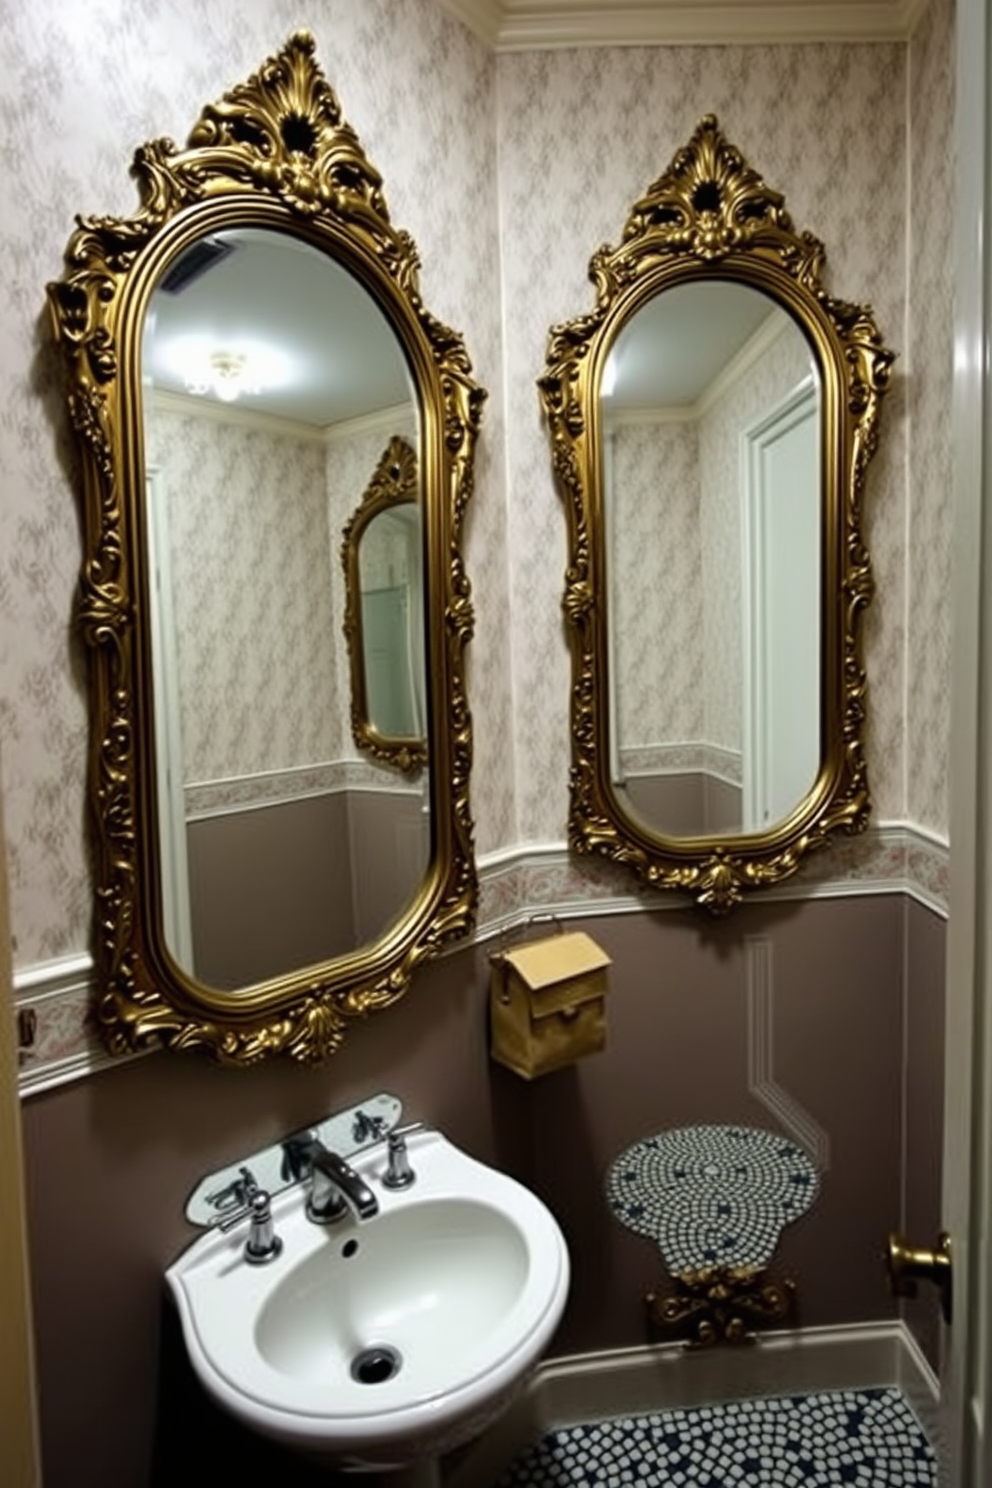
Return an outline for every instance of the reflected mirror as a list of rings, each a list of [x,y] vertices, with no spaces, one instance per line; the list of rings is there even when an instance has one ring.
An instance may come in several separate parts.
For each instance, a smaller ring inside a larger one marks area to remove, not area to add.
[[[619,247],[602,247],[590,263],[597,299],[593,311],[552,329],[541,387],[555,474],[570,529],[564,606],[573,660],[569,842],[574,851],[601,854],[655,886],[683,891],[714,912],[727,911],[749,891],[787,878],[833,831],[862,831],[871,809],[862,741],[866,692],[860,627],[874,585],[861,527],[866,470],[877,443],[879,410],[892,363],[868,307],[832,298],[821,283],[822,245],[809,233],[796,234],[783,203],[708,117],[631,211]]]
[[[92,788],[98,857],[96,914],[101,1026],[112,1050],[205,1047],[226,1062],[247,1063],[280,1051],[310,1061],[336,1050],[350,1022],[401,997],[419,964],[472,926],[477,893],[467,788],[472,746],[461,659],[473,618],[459,541],[482,402],[462,341],[422,305],[414,243],[390,222],[380,183],[317,65],[312,38],[300,32],[252,78],[204,109],[184,149],[155,140],[134,156],[143,207],[133,219],[83,218],[67,249],[65,278],[49,287],[54,323],[69,369],[69,412],[82,449],[86,530],[78,617],[92,657]],[[379,651],[403,649],[408,671],[384,660],[370,686],[374,725],[418,756],[407,769],[356,744],[341,538],[395,441],[404,448],[402,512],[382,512],[359,559],[370,604],[363,624]],[[393,589],[392,610],[373,617],[382,589]]]
[[[745,285],[716,279],[673,286],[657,295],[633,314],[613,343],[600,393],[611,704],[612,779],[623,810],[651,831],[674,838],[755,833],[783,821],[813,788],[820,760],[820,380],[809,344],[794,320],[764,293]]]
[[[416,452],[410,441],[395,435],[384,451],[360,503],[344,529],[341,553],[345,586],[345,635],[348,647],[351,688],[351,724],[355,744],[361,750],[404,771],[416,770],[426,761],[424,649],[422,623],[422,541]]]

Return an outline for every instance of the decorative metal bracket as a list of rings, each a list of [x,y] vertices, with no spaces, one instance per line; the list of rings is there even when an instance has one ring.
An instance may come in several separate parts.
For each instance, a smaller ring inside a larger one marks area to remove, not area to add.
[[[648,1320],[653,1329],[686,1339],[686,1347],[693,1350],[710,1347],[719,1343],[746,1344],[755,1342],[755,1329],[792,1320],[797,1308],[796,1285],[791,1279],[771,1280],[765,1268],[713,1266],[683,1272],[674,1277],[671,1287],[652,1290],[645,1298]]]

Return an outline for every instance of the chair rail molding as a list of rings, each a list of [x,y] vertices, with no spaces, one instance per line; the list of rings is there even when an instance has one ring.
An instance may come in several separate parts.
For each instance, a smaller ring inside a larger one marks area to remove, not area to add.
[[[572,856],[564,842],[519,844],[479,858],[480,902],[476,934],[443,953],[449,956],[505,934],[535,918],[575,919],[595,916],[678,910],[692,901],[673,894],[653,892],[632,883],[615,864]],[[762,902],[893,894],[905,894],[944,920],[947,915],[947,844],[924,830],[905,822],[878,825],[849,840],[838,839],[829,852],[811,858],[802,873],[766,893]],[[14,970],[15,1009],[33,1011],[34,1034],[30,1045],[20,1050],[19,1089],[24,1097],[120,1064],[123,1057],[107,1054],[91,1020],[96,988],[94,962],[86,951]],[[764,1065],[759,1083],[772,1079]]]

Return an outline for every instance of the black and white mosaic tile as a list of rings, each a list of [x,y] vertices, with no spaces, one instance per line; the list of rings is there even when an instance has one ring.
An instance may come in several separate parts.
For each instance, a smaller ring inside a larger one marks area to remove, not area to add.
[[[849,1488],[936,1488],[936,1465],[931,1447],[909,1405],[897,1389],[881,1388],[757,1400],[614,1419],[552,1430],[513,1463],[495,1488]]]
[[[761,1268],[770,1262],[783,1227],[800,1216],[816,1198],[819,1181],[817,1170],[803,1149],[779,1134],[755,1128],[724,1125],[694,1125],[667,1130],[634,1143],[615,1160],[607,1176],[607,1199],[615,1216],[628,1227],[657,1241],[668,1270],[674,1274],[715,1264]]]

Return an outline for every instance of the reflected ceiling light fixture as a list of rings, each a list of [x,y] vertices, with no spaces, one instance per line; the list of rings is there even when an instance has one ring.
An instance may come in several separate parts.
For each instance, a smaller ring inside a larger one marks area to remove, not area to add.
[[[263,340],[238,338],[226,344],[203,334],[170,336],[166,334],[156,348],[154,363],[154,379],[157,385],[177,391],[182,387],[188,395],[213,399],[230,404],[242,398],[289,387],[300,380],[299,362],[285,348]]]
[[[213,396],[226,403],[231,403],[244,395],[256,395],[262,391],[262,384],[256,368],[246,352],[216,350],[206,354],[198,366],[192,367],[186,373],[186,387],[188,392],[197,396]]]

